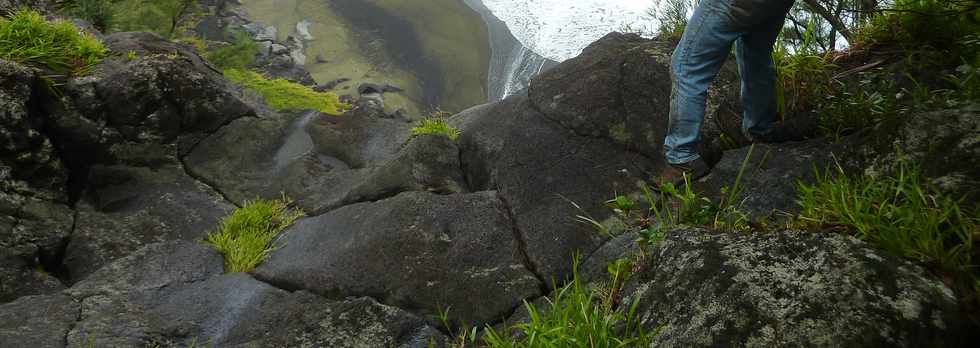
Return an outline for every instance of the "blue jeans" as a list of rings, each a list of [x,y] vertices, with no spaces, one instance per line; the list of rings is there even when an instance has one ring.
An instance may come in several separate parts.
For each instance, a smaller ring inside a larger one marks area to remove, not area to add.
[[[665,143],[666,160],[672,164],[681,164],[700,158],[698,151],[699,133],[704,119],[708,89],[728,57],[733,43],[737,42],[736,55],[741,81],[741,100],[743,108],[742,131],[751,137],[761,137],[772,131],[777,118],[775,91],[776,76],[772,58],[773,47],[783,24],[785,13],[781,16],[771,16],[752,27],[740,28],[734,23],[729,15],[731,0],[702,0],[687,25],[682,38],[672,55],[671,68],[673,82],[669,118],[669,128]]]

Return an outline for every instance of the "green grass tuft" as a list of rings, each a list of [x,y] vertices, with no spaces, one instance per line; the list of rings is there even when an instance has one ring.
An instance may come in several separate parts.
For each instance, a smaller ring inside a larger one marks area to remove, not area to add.
[[[509,329],[499,332],[492,328],[487,328],[484,338],[486,345],[493,348],[540,347],[647,347],[655,334],[646,332],[641,325],[641,318],[637,315],[638,301],[634,301],[629,307],[620,306],[620,293],[629,276],[629,270],[633,265],[625,259],[609,265],[610,281],[592,288],[582,282],[578,274],[578,262],[573,263],[573,280],[563,287],[556,289],[548,299],[549,303],[542,308],[526,302],[525,306],[530,316],[530,322],[515,325],[510,330],[521,331],[523,338],[512,338]]]
[[[219,230],[209,234],[206,241],[224,255],[226,272],[248,272],[265,260],[275,248],[273,244],[278,235],[304,214],[289,208],[289,200],[262,200],[248,201],[231,215],[223,220]]]
[[[978,227],[978,218],[961,208],[959,202],[945,195],[932,192],[917,168],[902,164],[894,176],[879,178],[861,177],[855,178],[845,175],[841,168],[831,169],[819,174],[814,185],[799,184],[799,203],[802,209],[799,217],[804,225],[844,227],[858,237],[895,254],[937,266],[949,272],[960,272],[972,268],[973,236]]]
[[[224,73],[225,77],[230,80],[256,92],[262,96],[270,107],[279,110],[316,110],[329,115],[338,115],[349,109],[348,105],[340,102],[336,94],[325,92],[317,92],[306,86],[283,79],[268,79],[260,74],[253,71],[237,69],[226,69]]]
[[[83,75],[107,56],[108,51],[101,42],[89,35],[82,32],[71,23],[66,21],[46,21],[39,12],[27,10],[21,10],[12,15],[9,19],[0,18],[0,58],[52,71],[57,74],[72,76]]]
[[[446,120],[442,118],[429,118],[421,121],[412,129],[412,133],[414,136],[427,135],[439,135],[444,136],[455,142],[461,134],[459,129],[448,124]]]
[[[234,34],[236,40],[230,45],[216,49],[207,55],[207,60],[220,69],[224,70],[229,69],[237,69],[242,70],[247,68],[254,63],[256,56],[260,51],[258,44],[244,32],[238,32]]]

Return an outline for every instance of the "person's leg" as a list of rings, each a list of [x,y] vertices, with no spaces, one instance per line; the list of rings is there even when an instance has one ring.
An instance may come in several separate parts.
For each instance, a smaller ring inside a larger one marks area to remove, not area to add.
[[[732,44],[739,35],[728,22],[729,0],[702,0],[686,27],[680,43],[672,55],[671,68],[673,84],[670,109],[668,134],[665,139],[665,155],[669,164],[684,164],[700,158],[698,151],[699,132],[704,119],[706,98],[709,87],[727,58]]]
[[[775,42],[783,26],[784,16],[779,16],[767,21],[763,24],[748,31],[737,40],[736,54],[741,80],[741,98],[743,109],[743,120],[742,125],[743,133],[754,139],[765,139],[773,130],[778,116],[776,94],[775,96],[776,73],[772,57]]]

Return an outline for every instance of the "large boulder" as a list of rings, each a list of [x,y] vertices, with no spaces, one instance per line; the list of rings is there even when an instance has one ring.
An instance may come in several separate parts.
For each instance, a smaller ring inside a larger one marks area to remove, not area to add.
[[[445,341],[444,337],[422,320],[407,313],[364,298],[335,302],[304,292],[289,293],[258,281],[244,274],[222,274],[222,260],[219,254],[209,247],[194,243],[178,241],[151,245],[103,268],[67,292],[82,304],[77,321],[68,333],[59,337],[70,347],[85,346],[93,343],[98,346],[137,346],[156,345],[168,347],[183,347],[193,342],[215,346],[367,346],[427,347],[430,341],[438,344]]]
[[[783,220],[799,212],[797,186],[801,183],[814,184],[817,173],[822,173],[833,165],[836,158],[846,158],[850,152],[844,145],[831,143],[824,139],[807,140],[809,141],[778,144],[758,144],[753,147],[745,147],[725,152],[716,166],[711,170],[710,174],[693,184],[695,190],[717,202],[730,199],[731,190],[739,188],[733,202],[739,211],[748,214],[752,219],[765,218]]]
[[[653,344],[667,346],[956,346],[965,344],[965,323],[953,292],[939,280],[929,275],[920,267],[899,258],[872,250],[863,242],[845,235],[790,231],[745,235],[694,229],[676,229],[668,232],[666,239],[650,251],[650,256],[626,286],[624,302],[639,301],[638,312],[647,328],[660,328]]]
[[[36,110],[37,99],[33,89],[41,84],[34,71],[15,63],[0,60],[0,302],[10,301],[20,296],[50,293],[62,288],[61,282],[51,273],[57,272],[58,258],[72,229],[74,215],[67,204],[66,175],[58,153],[43,132],[45,120]]]
[[[851,144],[857,149],[856,156],[861,162],[861,167],[866,168],[865,174],[875,177],[896,172],[903,163],[913,163],[918,164],[923,174],[931,180],[939,189],[958,198],[964,196],[974,204],[980,201],[980,185],[976,182],[980,175],[980,168],[977,164],[977,158],[980,158],[980,104],[975,103],[952,108],[912,114],[907,117],[888,121],[878,126],[872,134],[852,140]]]
[[[65,338],[71,328],[79,318],[81,305],[65,294],[55,294],[53,295],[23,297],[13,302],[5,304],[0,304],[0,345],[7,347],[65,347]]]
[[[501,200],[494,192],[442,196],[426,193],[411,192],[378,202],[350,205],[321,216],[301,221],[284,234],[282,247],[253,272],[258,278],[288,289],[302,289],[329,296],[371,296],[389,304],[427,314],[434,314],[449,307],[453,321],[471,324],[487,323],[504,317],[524,299],[539,295],[543,285],[523,263],[519,241],[515,239],[513,225]]]
[[[382,117],[366,108],[359,108],[338,118],[329,117],[315,112],[306,112],[286,117],[262,117],[237,120],[202,142],[185,160],[188,169],[235,201],[240,202],[258,197],[277,198],[284,194],[293,199],[306,212],[315,215],[349,204],[382,199],[407,191],[462,192],[467,190],[459,164],[459,151],[456,144],[443,137],[421,137],[413,140],[410,135],[411,124]]]
[[[254,110],[238,97],[237,89],[228,83],[219,72],[208,64],[189,48],[169,41],[151,33],[118,33],[105,37],[105,44],[114,54],[95,67],[90,75],[72,79],[63,87],[63,96],[52,96],[43,106],[49,115],[53,137],[57,139],[70,168],[82,172],[92,163],[149,166],[177,163],[178,156],[190,151],[198,141],[235,119],[255,114]],[[131,53],[137,57],[133,60],[126,57]]]
[[[139,249],[148,244],[172,240],[203,240],[208,233],[217,229],[222,218],[230,214],[234,207],[211,189],[185,174],[180,168],[167,166],[152,169],[141,167],[95,165],[91,170],[86,193],[76,207],[78,213],[73,234],[66,250],[64,262],[72,281],[81,280],[105,264]]]

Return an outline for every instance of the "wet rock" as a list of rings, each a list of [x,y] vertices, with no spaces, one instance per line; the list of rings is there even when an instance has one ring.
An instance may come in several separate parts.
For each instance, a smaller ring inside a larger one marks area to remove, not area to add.
[[[61,254],[72,230],[74,214],[67,205],[35,198],[15,193],[0,192],[0,302],[7,302],[22,296],[52,293],[64,287],[53,272],[59,272]]]
[[[735,197],[734,201],[741,212],[748,214],[752,219],[767,217],[780,220],[799,212],[797,187],[798,183],[814,184],[818,169],[821,173],[834,163],[835,158],[847,157],[847,151],[842,145],[831,143],[824,139],[817,139],[804,142],[777,144],[759,144],[752,150],[751,157],[746,160],[750,150],[749,146],[724,153],[720,161],[712,170],[710,174],[693,185],[694,189],[715,202],[729,199],[730,190],[734,188],[743,164],[745,169],[739,183],[740,191]]]
[[[590,45],[579,56],[562,63],[532,80],[527,92],[531,105],[549,119],[582,136],[606,138],[629,149],[653,158],[662,156],[662,146],[667,126],[671,86],[669,63],[673,48],[673,43],[642,39],[637,35],[612,33]],[[707,145],[721,133],[714,120],[724,97],[737,92],[731,79],[738,77],[733,72],[733,64],[727,64],[725,71],[715,82],[702,135],[702,154],[711,157],[717,155]]]
[[[315,113],[307,113],[285,117],[274,115],[266,117],[237,120],[204,141],[185,159],[188,169],[238,203],[255,197],[278,198],[283,193],[297,201],[304,210],[312,214],[320,214],[339,205],[363,198],[376,199],[390,196],[407,189],[420,189],[447,192],[463,190],[456,158],[458,152],[454,144],[429,140],[407,147],[411,125],[400,121],[381,118],[374,114],[376,110],[361,108],[338,118],[331,119]],[[408,163],[408,158],[419,163]]]
[[[900,120],[887,122],[878,126],[871,135],[866,135],[851,142],[857,150],[855,156],[859,159],[866,174],[876,177],[896,172],[903,161],[919,164],[924,175],[930,179],[941,190],[958,198],[963,196],[975,203],[980,201],[980,188],[976,181],[980,176],[980,166],[975,165],[980,155],[980,104],[971,104],[954,108],[914,114]]]
[[[385,303],[425,314],[433,314],[450,306],[453,320],[471,324],[485,323],[503,318],[523,299],[540,295],[540,281],[522,264],[520,244],[515,238],[512,224],[498,196],[492,192],[443,196],[411,192],[382,201],[347,206],[321,216],[300,221],[284,234],[283,246],[254,271],[256,277],[288,289],[302,289],[329,296],[369,296],[380,299]]]
[[[71,80],[64,88],[64,97],[46,102],[45,109],[51,116],[52,137],[57,137],[70,168],[83,168],[93,163],[113,164],[118,163],[147,166],[176,163],[178,156],[188,151],[201,139],[230,121],[253,113],[223,77],[188,47],[170,42],[154,34],[145,33],[118,33],[106,37],[105,44],[114,52],[135,52],[139,59],[127,60],[124,54],[107,59],[88,76]]]
[[[627,287],[625,301],[639,300],[639,312],[648,328],[660,327],[653,344],[665,346],[713,346],[717,345],[776,346],[812,345],[817,346],[956,346],[964,344],[965,324],[952,291],[918,267],[904,260],[874,251],[862,242],[844,235],[788,231],[765,234],[744,235],[692,229],[680,229],[669,232],[667,237],[654,251],[645,269],[634,275]]]
[[[454,116],[451,121],[461,128],[460,145],[462,166],[471,190],[497,190],[508,206],[525,241],[530,260],[544,279],[565,279],[570,276],[573,257],[576,253],[589,254],[599,246],[603,239],[593,228],[575,220],[576,215],[588,214],[601,221],[611,217],[611,211],[602,203],[620,193],[636,191],[639,182],[663,165],[661,157],[649,158],[606,139],[579,135],[535,110],[525,97],[515,96],[501,102],[473,108]],[[584,211],[577,210],[571,202],[579,204]]]
[[[83,200],[78,203],[78,216],[71,241],[68,245],[64,262],[73,280],[77,282],[110,261],[127,255],[151,243],[172,240],[203,240],[209,232],[216,230],[222,219],[233,211],[234,206],[226,202],[212,190],[188,176],[179,168],[172,167],[148,168],[120,166],[94,166],[90,172],[89,187]]]
[[[313,89],[319,92],[324,92],[329,91],[335,89],[339,85],[343,83],[347,82],[351,80],[350,78],[339,78],[317,86]]]
[[[0,304],[0,343],[5,347],[66,347],[65,336],[79,317],[80,305],[67,296],[62,294],[25,297],[11,303]]]
[[[34,91],[35,87],[41,87],[42,83],[33,71],[16,63],[0,60],[0,191],[26,193],[33,197],[50,200],[67,201],[66,188],[67,176],[59,155],[50,140],[44,134],[46,119],[37,108],[36,104],[40,102]]]

